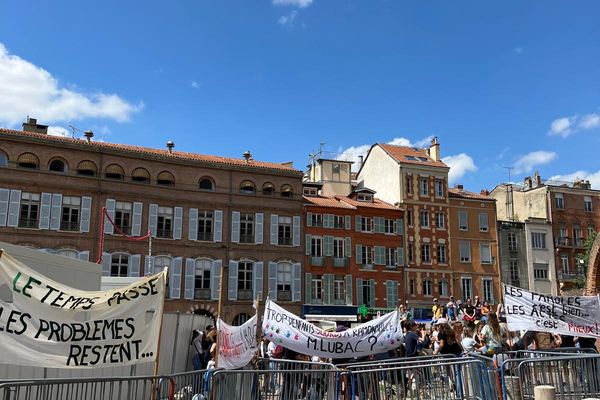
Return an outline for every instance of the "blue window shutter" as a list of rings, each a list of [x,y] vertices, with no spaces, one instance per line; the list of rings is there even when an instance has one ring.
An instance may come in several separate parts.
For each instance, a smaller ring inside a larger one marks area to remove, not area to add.
[[[10,191],[9,189],[4,189],[0,188],[0,226],[4,227],[6,225],[9,207]]]
[[[311,240],[311,236],[310,234],[306,234],[305,237],[305,255],[311,255],[311,247],[312,243]]]
[[[403,219],[396,219],[396,232],[398,235],[402,235],[404,231],[404,223]]]
[[[292,266],[292,301],[297,302],[301,301],[301,263],[294,263]]]
[[[400,247],[398,248],[397,249],[397,262],[399,266],[403,266],[405,265],[404,258],[404,248]]]
[[[181,284],[182,262],[182,257],[177,257],[172,259],[172,266],[171,271],[167,272],[171,275],[170,284],[170,299],[179,299],[181,296]]]
[[[91,209],[92,201],[92,197],[82,196],[81,201],[81,208],[80,231],[83,232],[89,232],[90,228]]]
[[[345,249],[346,253],[346,257],[350,259],[352,256],[352,241],[351,237],[346,237],[345,240],[345,244],[346,248]]]
[[[277,263],[273,262],[269,262],[268,266],[269,286],[269,292],[268,296],[270,300],[276,301],[277,299]]]
[[[7,226],[10,227],[17,227],[18,223],[20,210],[21,192],[20,190],[10,190],[10,201],[8,213]]]
[[[278,245],[278,215],[273,214],[271,215],[270,232],[270,244],[273,245]]]
[[[137,254],[130,256],[128,262],[129,260],[128,270],[130,278],[131,277],[136,277],[136,278],[140,277],[140,267],[141,255]]]
[[[223,211],[221,210],[214,210],[214,242],[222,242],[222,236],[223,216]]]
[[[183,208],[181,207],[174,207],[174,220],[173,239],[178,240],[182,239],[183,212]]]
[[[143,203],[141,202],[134,202],[133,205],[133,209],[132,228],[131,233],[132,231],[132,236],[141,236],[142,215],[143,211]]]
[[[108,215],[104,215],[104,234],[113,234],[114,232],[114,227],[111,223],[108,217],[114,221],[115,216],[115,212],[116,200],[114,199],[106,199],[106,214]]]
[[[254,286],[254,293],[253,300],[256,300],[258,298],[259,302],[263,297],[263,288],[264,284],[263,275],[263,262],[257,262],[253,264]]]
[[[195,286],[195,265],[196,259],[186,258],[185,275],[185,285],[184,298],[188,300],[193,300],[194,296]]]
[[[333,237],[331,236],[324,236],[323,239],[323,244],[324,250],[323,252],[324,256],[333,256]]]
[[[256,213],[255,216],[255,244],[263,244],[264,221],[264,214],[262,213]]]
[[[196,241],[197,239],[198,227],[198,209],[196,208],[190,208],[189,213],[188,235],[188,239],[192,241]]]
[[[104,252],[103,252],[101,257],[102,261],[102,275],[105,276],[111,276],[111,254]]]
[[[228,288],[228,300],[237,300],[237,296],[238,288],[237,290],[238,282],[238,261],[229,261]]]
[[[240,212],[236,211],[232,211],[232,220],[231,225],[232,223],[231,234],[231,242],[234,243],[239,243],[240,239]]]
[[[293,230],[292,228],[293,234],[293,243],[292,243],[294,247],[299,247],[301,243],[300,237],[301,231],[301,217],[299,216],[294,216],[293,219]]]
[[[212,261],[211,272],[211,300],[219,300],[220,296],[220,291],[222,267],[222,259]]]
[[[362,246],[358,244],[356,244],[355,247],[356,259],[356,263],[358,264],[362,264]]]
[[[150,204],[149,207],[148,228],[150,232],[153,237],[156,237],[157,231],[158,206],[157,204]]]
[[[361,227],[362,217],[360,215],[356,215],[355,218],[355,229],[358,233],[359,232],[361,231]]]

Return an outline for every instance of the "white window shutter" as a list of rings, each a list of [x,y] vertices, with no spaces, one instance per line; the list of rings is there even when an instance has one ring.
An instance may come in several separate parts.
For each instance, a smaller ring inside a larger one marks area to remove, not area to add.
[[[345,249],[346,253],[346,257],[350,259],[352,255],[352,241],[351,237],[346,237],[345,240],[345,244],[346,248]]]
[[[229,261],[228,288],[228,300],[237,300],[238,272],[238,261]]]
[[[211,270],[211,300],[219,300],[220,295],[220,291],[222,266],[222,259],[212,261]]]
[[[305,300],[304,300],[306,304],[311,304],[312,302],[312,291],[311,293],[312,285],[312,274],[310,273],[305,273]],[[292,295],[294,295],[294,291],[293,290]]]
[[[397,264],[400,266],[404,266],[404,249],[403,247],[399,247],[398,249],[397,247]]]
[[[353,288],[352,275],[348,274],[349,275],[345,275],[346,303],[348,305],[353,305],[353,294],[352,292]]]
[[[51,205],[51,201],[52,195],[49,193],[42,193],[41,197],[40,214],[39,228],[43,230],[44,229],[49,229],[50,223]],[[0,222],[2,221],[1,214],[0,215]],[[1,203],[0,206],[1,209]]]
[[[144,267],[143,265],[142,271],[144,276],[152,275],[155,273],[154,266],[154,258],[155,257],[146,255],[145,258]]]
[[[393,289],[392,282],[391,280],[387,280],[385,281],[386,291],[386,297],[387,307],[394,307],[394,305],[389,305],[392,304],[393,304]]]
[[[323,298],[324,302],[323,303],[327,305],[329,305],[333,304],[333,275],[331,274],[324,274],[323,277],[324,296]]]
[[[269,262],[268,272],[269,280],[269,290],[268,295],[270,300],[276,301],[277,299],[277,263],[273,262]]]
[[[171,277],[170,282],[170,299],[179,299],[181,296],[181,284],[182,262],[182,257],[177,257],[172,259],[171,267],[172,267],[169,273]]]
[[[369,281],[370,291],[370,296],[369,303],[371,307],[375,307],[376,305],[376,300],[375,285],[375,281],[374,279],[370,279]]]
[[[221,210],[214,210],[214,242],[222,242],[222,236],[223,216],[223,211]]]
[[[294,263],[292,266],[292,301],[297,302],[301,301],[301,263]]]
[[[196,259],[186,258],[185,275],[185,287],[184,298],[188,300],[193,300],[194,296],[195,286],[195,265]]]
[[[6,226],[7,218],[8,214],[10,194],[10,190],[8,189],[4,189],[0,188],[0,226]]]
[[[345,229],[347,230],[351,230],[351,216],[349,215],[345,215],[344,217],[345,225]]]
[[[102,261],[102,275],[105,276],[111,276],[111,254],[104,252],[103,252],[101,257]]]
[[[324,236],[323,239],[324,255],[327,256],[333,256],[334,250],[334,237],[332,236]]]
[[[10,227],[17,227],[19,218],[20,209],[21,191],[19,190],[10,190],[10,201],[8,213],[7,226]]]
[[[181,207],[174,207],[174,220],[173,239],[178,240],[182,239],[183,212],[183,208]]]
[[[240,212],[236,211],[232,211],[232,220],[231,225],[232,223],[231,232],[231,242],[234,243],[239,243],[240,239]]]
[[[310,257],[312,250],[312,245],[311,236],[310,234],[306,234],[305,237],[305,255],[309,255]]]
[[[356,263],[358,264],[362,264],[362,246],[358,244],[355,247],[356,259]]]
[[[109,216],[114,222],[115,216],[115,211],[116,201],[117,200],[108,198],[105,205],[106,209],[106,215],[104,215],[104,234],[113,234],[114,232],[114,227],[111,223],[109,219]]]
[[[293,219],[293,246],[295,247],[299,247],[301,242],[300,238],[301,230],[301,217],[299,216],[294,216]]]
[[[196,241],[197,239],[198,227],[198,209],[196,208],[190,208],[189,213],[189,223],[188,228],[189,226],[188,235],[188,239],[192,241]]]
[[[356,278],[356,282],[357,294],[356,293],[357,301],[357,305],[359,306],[363,304],[364,304],[363,293],[363,279],[361,278]]]
[[[136,277],[136,278],[140,277],[140,267],[141,255],[137,254],[130,256],[128,261],[129,263],[128,268],[128,272],[130,277]]]
[[[152,237],[156,237],[157,231],[158,208],[158,204],[150,204],[149,207],[148,228],[152,236]]]
[[[263,262],[257,262],[253,264],[254,286],[254,296],[253,300],[257,299],[262,300],[263,294]]]
[[[89,261],[89,256],[90,252],[88,251],[82,251],[78,253],[78,256],[79,260],[84,261]]]
[[[134,202],[133,205],[132,231],[132,236],[141,236],[142,215],[143,209],[143,203],[141,202]]]
[[[92,197],[82,196],[81,201],[81,208],[80,231],[83,232],[89,232],[90,226],[91,211]]]
[[[60,230],[60,222],[62,210],[62,194],[52,194],[51,208],[50,219],[50,230]]]
[[[313,213],[309,212],[307,212],[306,217],[306,223],[307,227],[312,227],[312,217]]]
[[[396,234],[398,235],[402,235],[404,230],[404,224],[403,219],[396,219]]]
[[[264,223],[263,221],[264,217],[263,213],[256,213],[255,216],[255,244],[263,244]]]
[[[271,215],[270,232],[270,244],[273,245],[278,245],[278,215],[273,214]]]
[[[361,227],[362,217],[360,215],[356,215],[355,218],[355,229],[358,233],[359,232],[361,231]]]

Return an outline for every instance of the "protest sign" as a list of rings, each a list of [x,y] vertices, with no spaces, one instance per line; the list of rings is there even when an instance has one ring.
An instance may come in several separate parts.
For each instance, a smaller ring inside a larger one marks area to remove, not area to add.
[[[526,330],[541,331],[567,335],[600,338],[600,305],[598,296],[559,296],[545,295],[527,291],[521,288],[504,285],[504,296],[507,322],[510,330]]]
[[[392,312],[361,325],[341,332],[328,332],[288,312],[270,300],[267,300],[263,322],[263,335],[269,340],[299,353],[314,356],[329,358],[348,358],[359,357],[386,352],[401,345],[402,333],[398,311]]]
[[[257,319],[256,315],[240,326],[232,326],[227,324],[219,318],[217,320],[217,327],[219,338],[219,350],[218,367],[226,369],[235,369],[244,367],[251,361],[257,349],[256,337],[257,325]]]
[[[83,291],[69,287],[46,277],[16,260],[5,252],[0,255],[0,362],[18,366],[31,366],[57,368],[92,368],[127,365],[155,361],[156,357],[164,302],[166,271],[144,278],[126,287],[103,292]]]

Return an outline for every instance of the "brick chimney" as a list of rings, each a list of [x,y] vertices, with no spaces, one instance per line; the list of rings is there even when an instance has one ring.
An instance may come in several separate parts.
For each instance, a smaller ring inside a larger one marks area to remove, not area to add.
[[[431,158],[435,161],[440,161],[440,145],[437,137],[433,137],[429,148],[429,154]]]
[[[534,174],[535,187],[539,187],[542,186],[542,182],[541,177],[538,171],[535,171]]]
[[[524,178],[525,189],[528,190],[528,189],[532,189],[533,185],[532,177],[528,176]]]
[[[22,130],[25,132],[30,132],[43,134],[47,134],[48,132],[48,127],[47,125],[43,125],[37,124],[37,119],[33,118],[31,118],[28,116],[26,121],[22,125]]]
[[[485,189],[483,189],[480,191],[480,195],[487,196],[489,196],[490,193],[489,190]]]

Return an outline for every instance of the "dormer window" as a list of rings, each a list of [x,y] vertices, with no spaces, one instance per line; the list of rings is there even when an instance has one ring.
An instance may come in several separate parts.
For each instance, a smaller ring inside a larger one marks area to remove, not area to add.
[[[357,194],[357,201],[362,202],[373,202],[373,195],[371,194]]]
[[[317,196],[318,194],[318,189],[316,188],[310,187],[306,187],[304,188],[303,189],[303,194],[307,196]]]

